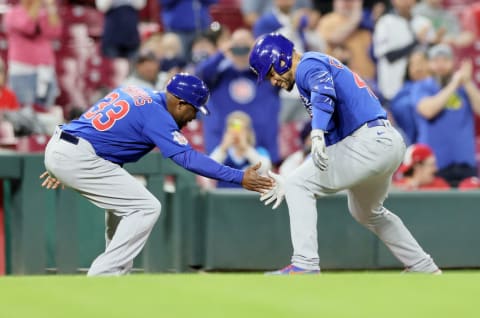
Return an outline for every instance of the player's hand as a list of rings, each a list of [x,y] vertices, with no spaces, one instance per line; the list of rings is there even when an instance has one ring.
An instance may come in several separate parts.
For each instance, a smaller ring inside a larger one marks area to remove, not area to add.
[[[327,170],[328,164],[328,156],[326,152],[326,148],[324,134],[323,130],[318,129],[314,129],[311,133],[312,150],[311,151],[313,161],[316,167],[323,171]]]
[[[274,210],[281,204],[283,200],[285,195],[285,191],[284,187],[285,181],[283,177],[281,175],[273,173],[272,171],[268,171],[268,175],[275,181],[275,186],[270,190],[266,192],[261,195],[260,200],[262,203],[263,201],[266,206],[268,205],[275,201],[275,202],[272,207],[273,211]]]
[[[244,176],[242,182],[242,187],[248,190],[254,191],[258,192],[263,193],[270,190],[274,185],[274,181],[269,178],[260,176],[257,171],[261,167],[261,162],[258,162],[256,165],[248,167],[244,172]]]
[[[40,179],[46,179],[42,182],[41,186],[46,188],[49,189],[57,189],[61,184],[61,182],[57,179],[49,174],[47,170],[40,175]],[[64,185],[62,185],[62,189],[64,189]]]

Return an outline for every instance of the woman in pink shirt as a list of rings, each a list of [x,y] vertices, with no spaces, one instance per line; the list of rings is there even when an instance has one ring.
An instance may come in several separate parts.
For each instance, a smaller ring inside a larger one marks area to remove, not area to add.
[[[31,106],[35,105],[47,108],[53,105],[58,92],[55,70],[55,59],[52,41],[59,38],[61,34],[61,24],[55,0],[21,0],[19,4],[15,5],[5,15],[4,20],[9,48],[8,53],[9,85],[15,92],[22,106]]]

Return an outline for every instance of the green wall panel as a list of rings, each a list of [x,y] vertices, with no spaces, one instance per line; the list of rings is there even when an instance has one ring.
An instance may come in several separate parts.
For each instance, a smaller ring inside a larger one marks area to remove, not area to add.
[[[257,194],[245,191],[224,190],[202,191],[196,186],[195,176],[153,152],[137,163],[126,165],[126,169],[133,173],[145,176],[148,189],[162,202],[162,213],[143,251],[135,261],[135,266],[150,272],[186,272],[194,269],[217,270],[271,270],[289,264],[292,252],[287,208],[285,202],[276,212],[262,205]],[[44,274],[49,267],[60,273],[76,273],[81,268],[87,268],[104,247],[104,212],[72,190],[47,190],[40,187],[39,175],[43,170],[43,155],[0,155],[0,176],[4,181],[4,206],[6,218],[7,250],[7,271],[11,274]],[[438,192],[392,193],[386,202],[386,207],[401,217],[404,222],[427,252],[444,268],[480,267],[480,255],[477,251],[480,244],[478,229],[480,222],[480,191],[466,192],[448,191]],[[402,266],[376,237],[357,223],[349,214],[345,194],[339,194],[317,200],[319,249],[322,269],[358,269],[401,268]],[[165,192],[164,186],[166,178],[175,180],[175,193]]]

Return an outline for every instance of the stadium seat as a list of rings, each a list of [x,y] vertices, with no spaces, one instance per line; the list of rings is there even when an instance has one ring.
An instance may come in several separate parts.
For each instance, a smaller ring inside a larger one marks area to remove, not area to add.
[[[29,153],[40,152],[44,152],[45,149],[48,142],[50,138],[50,136],[46,135],[29,135],[31,136],[18,137],[18,142],[16,146],[16,151],[21,152]]]
[[[240,0],[221,0],[216,4],[211,6],[210,12],[212,16],[213,20],[218,21],[221,25],[225,25],[232,31],[245,26],[243,19],[243,15],[240,8]]]
[[[64,28],[68,28],[71,24],[83,23],[88,26],[88,34],[93,38],[100,38],[103,32],[103,25],[104,17],[102,13],[93,7],[86,6],[80,5],[63,5],[60,10],[63,24]]]
[[[140,11],[140,20],[144,22],[146,21],[148,22],[152,22],[159,23],[160,15],[160,10],[159,1],[157,0],[147,0],[146,6]]]

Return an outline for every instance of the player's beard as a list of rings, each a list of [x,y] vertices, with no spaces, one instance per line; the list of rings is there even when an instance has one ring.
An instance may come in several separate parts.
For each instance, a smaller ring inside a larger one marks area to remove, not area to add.
[[[294,75],[292,71],[293,70],[289,70],[284,76],[284,80],[287,84],[286,92],[287,91],[289,92],[292,91],[295,84],[295,80]]]
[[[180,130],[185,127],[188,123],[188,121],[183,120],[179,120],[178,119],[177,124]]]
[[[285,89],[289,92],[292,91],[294,87],[295,83],[295,81],[291,80],[290,82],[289,80],[289,84],[287,88]]]

